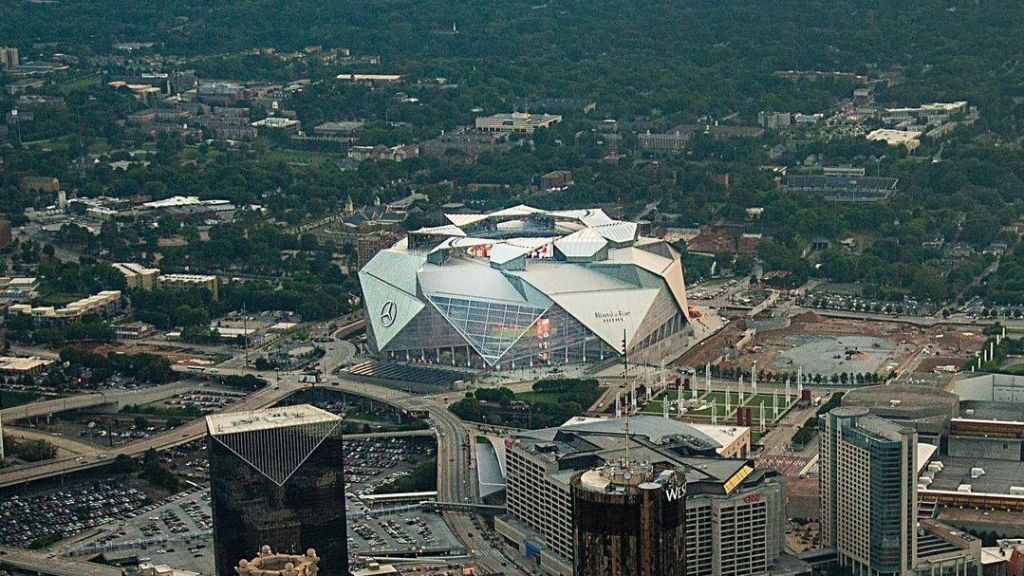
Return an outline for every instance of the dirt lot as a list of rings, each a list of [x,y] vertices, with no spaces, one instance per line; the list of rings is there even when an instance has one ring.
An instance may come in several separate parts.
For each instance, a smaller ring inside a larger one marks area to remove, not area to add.
[[[804,313],[793,318],[789,326],[757,333],[734,357],[723,361],[720,367],[750,370],[756,360],[760,372],[790,373],[802,366],[806,374],[821,374],[824,378],[840,372],[887,374],[892,371],[912,370],[921,362],[923,370],[930,371],[942,366],[958,365],[980,347],[983,340],[982,334],[960,328],[940,327],[926,328],[895,322],[826,318],[814,313]],[[718,356],[727,350],[708,350],[710,356]],[[721,346],[722,342],[708,342],[704,346]]]

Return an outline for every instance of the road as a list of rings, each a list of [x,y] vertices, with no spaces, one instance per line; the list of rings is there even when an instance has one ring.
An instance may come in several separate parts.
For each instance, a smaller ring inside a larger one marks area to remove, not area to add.
[[[55,557],[49,558],[42,554],[20,549],[5,547],[0,547],[0,567],[55,576],[122,576],[122,569],[110,566]]]
[[[447,409],[447,402],[456,396],[441,394],[434,397],[415,395],[377,385],[330,376],[322,383],[314,385],[298,381],[302,372],[280,372],[273,375],[240,368],[217,368],[194,376],[215,378],[231,375],[254,375],[271,381],[268,385],[226,408],[230,412],[258,409],[269,406],[302,389],[318,387],[348,392],[412,410],[426,410],[434,426],[438,440],[438,474],[439,500],[449,502],[478,502],[475,470],[472,453],[474,439],[468,427]],[[53,461],[18,468],[0,473],[0,487],[59,475],[108,464],[119,455],[138,456],[150,449],[163,450],[201,438],[206,434],[205,419],[197,419],[173,430],[111,449],[77,443],[64,449],[75,454]],[[480,573],[525,574],[487,540],[484,533],[474,525],[473,516],[456,512],[445,512],[444,517],[469,552]],[[326,353],[319,363],[322,373],[328,375],[351,358],[354,351],[349,343],[336,341],[326,345]],[[98,395],[62,399],[48,409],[93,405]],[[176,370],[190,372],[186,367],[176,366]],[[196,385],[179,383],[189,389]]]
[[[208,384],[184,381],[146,388],[129,390],[109,390],[35,402],[0,410],[0,417],[4,422],[12,423],[16,420],[49,415],[65,411],[82,409],[107,404],[116,404],[120,407],[125,404],[147,404],[175,396],[193,389],[206,387]]]
[[[429,398],[418,401],[418,407],[426,409],[438,433],[438,501],[447,502],[474,503],[479,501],[475,480],[476,476],[472,455],[475,439],[465,424],[434,399]],[[457,512],[444,512],[444,518],[460,541],[464,544],[470,557],[474,559],[478,572],[514,575],[526,573],[514,565],[500,550],[487,541],[483,532],[475,526],[471,515]]]
[[[38,224],[30,223],[15,229],[15,237],[21,241],[32,240],[40,244],[44,244],[51,243],[51,239],[46,237]],[[58,261],[78,263],[83,254],[73,251],[54,245],[54,256]]]

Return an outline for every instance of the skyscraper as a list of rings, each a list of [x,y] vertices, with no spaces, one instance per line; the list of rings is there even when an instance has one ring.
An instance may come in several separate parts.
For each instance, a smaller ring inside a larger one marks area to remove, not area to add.
[[[916,433],[912,428],[903,427],[869,413],[865,407],[839,407],[820,418],[820,480],[822,545],[837,550],[840,565],[849,569],[854,576],[900,576],[912,574],[916,564],[917,534],[915,527],[917,514],[916,471]]]
[[[651,465],[629,462],[605,466],[578,474],[571,482],[575,557],[574,576],[686,576],[686,483],[682,473],[669,469],[658,471]]]
[[[718,451],[725,447],[718,441],[731,436],[727,427],[697,427],[675,420],[651,416],[638,416],[630,418],[630,450],[625,457],[625,419],[578,418],[559,427],[520,432],[506,442],[507,514],[495,518],[495,529],[509,546],[550,576],[572,576],[578,567],[574,566],[581,535],[590,550],[598,550],[617,533],[609,521],[616,498],[607,493],[582,494],[582,483],[593,470],[622,468],[622,461],[640,462],[654,470],[653,479],[666,470],[685,476],[685,497],[678,483],[675,491],[664,490],[666,506],[685,499],[685,564],[687,576],[759,576],[771,571],[782,554],[785,517],[785,478],[770,469],[756,469],[751,459],[718,457]],[[580,521],[581,534],[574,530],[574,517]],[[645,509],[635,495],[635,510]],[[578,476],[580,485],[574,492],[574,481]],[[620,498],[626,507],[625,487]],[[648,478],[631,472],[631,478]]]
[[[348,561],[341,417],[308,405],[300,405],[245,412],[220,414],[207,417],[216,575],[233,576],[240,559],[252,557],[266,544],[282,554],[304,554],[311,548],[320,559],[319,572],[322,576],[344,576],[348,574]]]

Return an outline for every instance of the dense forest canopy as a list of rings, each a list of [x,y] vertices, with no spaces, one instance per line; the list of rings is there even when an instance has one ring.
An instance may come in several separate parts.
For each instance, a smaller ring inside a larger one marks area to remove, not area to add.
[[[0,23],[0,38],[31,53],[33,44],[56,42],[60,48],[107,53],[116,42],[156,42],[162,53],[192,56],[234,52],[260,46],[291,51],[309,45],[350,48],[357,54],[380,54],[387,70],[425,77],[448,77],[464,84],[490,86],[496,99],[553,96],[579,96],[599,99],[606,110],[647,115],[652,109],[718,114],[776,108],[811,112],[822,107],[820,85],[811,91],[805,82],[793,82],[771,75],[778,70],[842,71],[876,76],[899,68],[907,81],[879,94],[910,105],[922,100],[967,99],[989,109],[988,119],[1008,119],[1007,95],[1024,87],[1024,49],[1019,32],[1024,26],[1024,12],[1017,1],[924,0],[919,2],[847,0],[828,2],[802,0],[650,2],[548,0],[458,3],[433,1],[297,0],[290,2],[235,0],[77,0],[48,4],[8,0]],[[832,81],[835,93],[848,93],[846,82]]]

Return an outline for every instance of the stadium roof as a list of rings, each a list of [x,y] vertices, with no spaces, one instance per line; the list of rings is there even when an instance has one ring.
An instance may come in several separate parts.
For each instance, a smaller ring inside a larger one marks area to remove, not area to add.
[[[485,214],[446,214],[450,224],[417,229],[390,248],[380,252],[358,272],[376,349],[383,350],[426,308],[431,307],[460,332],[469,344],[492,365],[519,337],[505,337],[512,331],[522,334],[530,327],[522,324],[530,318],[537,319],[554,305],[564,310],[610,347],[620,350],[624,335],[630,348],[648,336],[669,306],[655,304],[666,300],[685,317],[687,310],[683,273],[678,253],[663,240],[639,237],[639,224],[612,219],[600,209],[548,210],[521,205]],[[476,330],[483,340],[504,340],[501,346],[489,342],[484,351],[468,332]],[[423,316],[435,316],[433,309]]]

